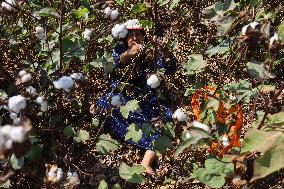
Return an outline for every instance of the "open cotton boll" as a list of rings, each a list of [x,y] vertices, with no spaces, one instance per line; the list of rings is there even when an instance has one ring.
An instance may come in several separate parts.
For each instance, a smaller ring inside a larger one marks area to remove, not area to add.
[[[62,179],[63,175],[63,172],[61,168],[58,168],[57,171],[56,178],[56,182],[58,182]]]
[[[5,142],[5,148],[7,149],[11,149],[13,144],[13,141],[11,139],[7,139]]]
[[[81,73],[74,73],[70,75],[71,78],[75,80],[79,80],[83,79],[83,74]]]
[[[254,30],[257,28],[255,27],[259,25],[259,23],[255,21],[251,23],[250,22],[250,27]]]
[[[91,38],[92,30],[88,29],[85,29],[84,33],[83,31],[83,36],[85,40],[90,40]]]
[[[66,180],[70,180],[73,176],[72,172],[69,171],[67,174]]]
[[[13,141],[14,142],[20,143],[24,142],[25,138],[25,132],[23,127],[21,126],[15,126],[17,127],[12,127],[11,132],[10,130],[9,136]]]
[[[24,70],[22,70],[19,72],[19,76],[22,77],[28,73]]]
[[[221,139],[222,141],[223,146],[226,147],[230,145],[230,143],[228,137],[225,135],[223,135]]]
[[[12,126],[10,125],[4,125],[6,126],[2,126],[1,129],[1,133],[5,136],[9,136],[11,129],[12,131]]]
[[[18,114],[20,111],[26,108],[26,101],[25,97],[21,96],[22,95],[18,95],[16,96],[10,97],[8,101],[8,106],[10,110]]]
[[[64,76],[62,77],[58,80],[57,81],[53,81],[54,87],[57,89],[62,89],[66,91],[67,92],[69,92],[71,88],[72,88],[74,83],[73,84],[73,79],[70,77]]]
[[[242,29],[242,35],[246,35],[246,33],[248,29],[249,25],[245,25]]]
[[[274,33],[274,36],[270,38],[270,45],[272,46],[274,43],[275,42],[279,41],[279,37],[277,33]]]
[[[124,24],[116,24],[112,29],[112,34],[114,38],[125,38],[128,32],[128,31],[125,26]]]
[[[13,124],[15,125],[19,125],[21,122],[21,118],[16,118],[14,119],[13,120]]]
[[[28,73],[21,78],[22,83],[24,83],[30,81],[32,79],[32,75],[29,73]]]
[[[160,81],[158,77],[156,76],[158,75],[152,74],[147,80],[147,85],[148,85],[152,88],[156,88],[160,85]]]
[[[110,7],[106,7],[108,8],[105,8],[104,12],[106,17],[109,17],[111,15],[112,9]]]
[[[16,8],[13,7],[16,6],[16,1],[14,0],[5,0],[5,1],[1,3],[1,7],[6,10],[8,11],[12,11]]]
[[[111,100],[111,104],[114,106],[121,106],[122,102],[121,104],[120,96],[118,95],[114,96],[113,96]]]
[[[26,90],[30,95],[35,96],[37,95],[37,92],[35,88],[31,86],[30,86],[26,88]]]
[[[187,116],[184,112],[182,108],[180,108],[176,110],[173,115],[173,118],[176,119],[181,122],[186,122],[187,120]]]
[[[36,100],[37,103],[40,104],[42,103],[44,99],[42,98],[44,97],[39,96]]]
[[[116,9],[112,11],[111,10],[110,19],[113,20],[114,20],[118,17],[119,13],[117,9]]]
[[[197,121],[193,121],[194,128],[195,127],[196,127],[204,130],[208,132],[210,131],[210,127]]]
[[[46,112],[48,108],[47,103],[47,101],[41,101],[43,102],[39,105],[41,105],[40,109],[42,112]]]
[[[43,27],[39,26],[35,28],[35,30],[37,34],[41,34],[45,33],[45,31]]]
[[[10,117],[12,120],[17,118],[18,117],[16,113],[12,112],[10,112]]]

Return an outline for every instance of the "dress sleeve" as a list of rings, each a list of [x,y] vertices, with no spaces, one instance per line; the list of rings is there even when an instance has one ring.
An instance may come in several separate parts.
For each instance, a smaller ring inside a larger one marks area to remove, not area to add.
[[[175,58],[171,57],[169,61],[168,59],[167,63],[163,57],[161,48],[160,50],[159,48],[158,53],[158,54],[155,62],[157,66],[158,69],[164,68],[165,70],[165,74],[172,74],[176,72],[176,62]]]
[[[118,67],[120,64],[120,55],[127,50],[127,47],[125,46],[119,46],[117,47],[113,50],[112,55],[114,59],[114,67]]]

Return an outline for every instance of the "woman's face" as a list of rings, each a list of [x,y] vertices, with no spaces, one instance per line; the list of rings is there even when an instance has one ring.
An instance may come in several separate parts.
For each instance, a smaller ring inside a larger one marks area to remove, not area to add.
[[[142,44],[144,41],[144,36],[142,31],[138,30],[133,30],[128,36],[127,41],[129,49],[130,48],[136,44]]]

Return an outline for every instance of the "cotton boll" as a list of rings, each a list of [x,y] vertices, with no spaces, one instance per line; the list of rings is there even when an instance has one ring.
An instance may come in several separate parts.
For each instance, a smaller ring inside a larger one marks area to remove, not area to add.
[[[40,104],[43,102],[43,97],[39,96],[36,100],[37,103]]]
[[[41,108],[39,109],[43,112],[46,112],[48,108],[47,103],[47,101],[43,101],[41,104]]]
[[[119,13],[117,9],[115,10],[113,10],[110,15],[110,19],[113,20],[114,20],[118,17]]]
[[[45,40],[46,36],[43,32],[43,34],[36,34],[38,33],[35,34],[38,39],[42,41]]]
[[[90,40],[91,38],[92,30],[88,29],[85,29],[84,33],[83,31],[83,36],[85,40]]]
[[[259,23],[255,21],[251,23],[250,22],[250,27],[254,30],[257,28],[255,27],[259,25]]]
[[[1,129],[1,133],[5,136],[9,136],[12,129],[12,126],[10,125],[4,125],[6,126],[2,126]]]
[[[274,36],[270,38],[270,45],[272,46],[274,43],[275,42],[279,41],[279,37],[277,33],[274,33]]]
[[[69,171],[67,174],[66,180],[70,180],[73,176],[72,172]]]
[[[12,120],[17,118],[18,117],[16,113],[12,112],[10,112],[10,117]]]
[[[114,38],[125,38],[128,32],[128,31],[125,26],[124,24],[116,24],[112,29],[112,34]]]
[[[22,110],[26,108],[26,101],[25,97],[21,96],[22,95],[18,95],[16,96],[10,97],[8,101],[8,106],[10,110],[16,113],[18,113]]]
[[[61,168],[59,168],[57,169],[56,182],[58,182],[62,179],[63,175],[63,172]]]
[[[226,147],[230,145],[230,143],[228,137],[225,135],[223,135],[221,139],[222,141],[223,146]]]
[[[30,95],[35,96],[37,95],[37,92],[35,88],[31,86],[30,86],[26,88],[26,90]]]
[[[77,178],[78,180],[79,177],[76,171],[72,173],[74,174],[73,175],[72,174],[73,178]]]
[[[44,40],[45,38],[45,31],[43,27],[39,26],[35,28],[36,33],[35,31],[35,33],[36,37],[40,40]]]
[[[118,95],[114,96],[113,96],[111,100],[111,104],[114,106],[121,106],[122,102],[121,104],[120,96]]]
[[[58,80],[57,81],[53,81],[54,87],[57,89],[63,89],[67,92],[71,91],[70,90],[73,86],[73,82],[72,78],[65,76],[62,77]]]
[[[75,80],[81,80],[83,78],[83,74],[81,73],[74,73],[70,75],[71,78]]]
[[[186,122],[187,120],[187,115],[184,113],[182,108],[180,108],[176,110],[173,115],[173,118],[176,119],[181,122]]]
[[[24,70],[22,70],[19,72],[19,76],[22,77],[28,73]]]
[[[106,8],[105,8],[104,12],[106,17],[109,17],[111,15],[112,11],[113,10],[109,7],[108,7]]]
[[[13,120],[13,124],[15,125],[19,125],[21,122],[21,118],[16,118],[14,119]]]
[[[148,85],[152,88],[156,88],[160,85],[160,81],[158,77],[156,77],[158,76],[154,74],[150,76],[147,80],[147,85]]]
[[[1,3],[1,7],[6,10],[8,11],[12,11],[16,8],[13,7],[17,5],[16,4],[15,0],[5,0],[5,1]]]
[[[25,75],[21,78],[22,83],[24,83],[30,81],[32,79],[32,75],[29,73]]]
[[[6,150],[7,149],[11,149],[12,148],[13,142],[11,139],[7,139],[9,140],[6,140],[5,145]]]
[[[209,126],[208,126],[197,121],[193,121],[194,128],[195,127],[196,127],[204,130],[208,132],[210,131],[210,130]]]
[[[35,28],[36,32],[36,33],[41,34],[43,34],[45,32],[43,27],[39,26]]]
[[[13,141],[14,142],[22,143],[25,139],[25,132],[23,127],[22,126],[18,126],[16,127],[12,127],[11,132],[10,130],[9,136]]]

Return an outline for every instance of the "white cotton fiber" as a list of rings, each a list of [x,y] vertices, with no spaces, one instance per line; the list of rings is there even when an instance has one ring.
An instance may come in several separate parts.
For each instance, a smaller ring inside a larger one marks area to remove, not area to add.
[[[40,110],[43,112],[46,112],[48,108],[47,103],[47,101],[44,101],[40,104],[41,106]]]
[[[35,96],[37,95],[37,92],[35,88],[31,86],[30,86],[26,88],[26,90],[30,95]]]
[[[22,70],[19,72],[19,76],[22,77],[28,73],[24,70]]]
[[[225,135],[223,135],[221,139],[222,141],[223,146],[226,147],[230,145],[230,143],[228,137]]]
[[[121,106],[122,102],[121,104],[120,96],[118,95],[114,96],[113,96],[111,100],[111,104],[114,106]]]
[[[125,26],[124,24],[116,24],[112,29],[112,34],[114,38],[125,38],[128,32],[128,31]]]
[[[110,19],[113,20],[114,20],[118,17],[119,13],[117,9],[116,9],[112,11],[110,15]]]
[[[176,119],[181,122],[187,122],[187,116],[184,112],[182,108],[180,108],[176,110],[173,115],[173,118]]]
[[[276,34],[275,32],[273,37],[271,37],[269,41],[270,41],[270,42],[271,47],[274,43],[276,40],[276,42],[279,41],[279,37],[277,33]]]
[[[16,6],[16,1],[14,0],[5,0],[5,1],[1,3],[1,7],[6,10],[8,11],[12,11],[16,8],[13,7]]]
[[[24,83],[30,81],[32,79],[32,75],[29,73],[28,73],[21,78],[22,83]]]
[[[195,127],[196,127],[204,130],[208,132],[210,131],[210,127],[197,121],[193,121],[194,128]]]
[[[14,142],[20,143],[24,142],[25,138],[25,132],[23,127],[21,126],[15,126],[17,127],[12,127],[11,132],[10,130],[9,136],[13,141]]]
[[[84,33],[83,31],[83,36],[85,40],[90,40],[91,38],[92,32],[93,31],[89,29],[85,29]]]
[[[71,78],[75,80],[79,80],[83,79],[83,74],[81,73],[74,73],[70,75]]]
[[[12,120],[17,118],[18,117],[16,113],[12,112],[10,112],[10,117]]]
[[[53,81],[54,87],[57,89],[62,89],[66,91],[67,92],[69,92],[71,88],[72,88],[74,83],[73,84],[73,80],[72,78],[67,76],[64,76],[62,77],[58,80],[57,81]]]
[[[8,106],[10,110],[16,113],[18,113],[22,110],[26,108],[26,101],[25,97],[21,96],[22,95],[18,95],[16,96],[10,97],[8,101]]]
[[[158,75],[152,74],[147,80],[147,85],[148,85],[152,88],[156,88],[160,85],[160,81],[158,77],[156,76]]]
[[[108,8],[105,8],[104,12],[106,17],[109,17],[111,15],[112,9],[110,7],[106,7]]]

